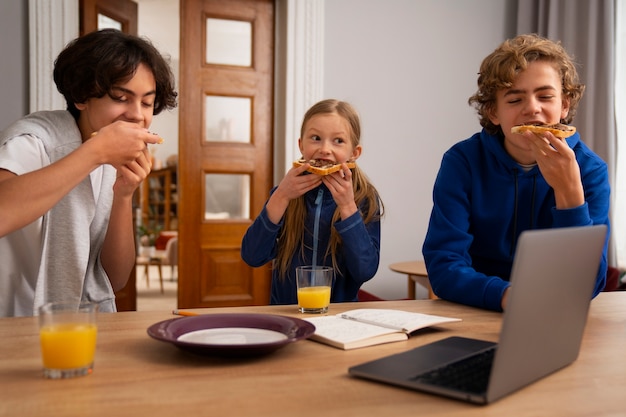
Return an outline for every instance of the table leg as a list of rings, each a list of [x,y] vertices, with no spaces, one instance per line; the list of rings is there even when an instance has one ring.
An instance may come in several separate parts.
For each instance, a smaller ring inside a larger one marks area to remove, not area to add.
[[[409,273],[408,278],[408,298],[411,299],[415,299],[416,297],[415,281],[413,280],[411,275]]]
[[[408,274],[408,295],[409,299],[415,299],[416,295],[415,284],[418,283],[424,287],[428,290],[428,299],[439,299],[433,292],[431,287],[427,276],[420,275],[416,275]]]
[[[160,289],[162,295],[164,292],[164,288],[162,270],[162,265],[160,260],[158,264],[158,269],[160,281]]]

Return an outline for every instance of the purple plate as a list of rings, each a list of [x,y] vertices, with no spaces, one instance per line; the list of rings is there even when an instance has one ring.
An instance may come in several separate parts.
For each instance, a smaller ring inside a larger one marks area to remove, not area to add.
[[[307,321],[291,317],[267,314],[237,313],[230,314],[208,314],[170,319],[153,324],[147,330],[148,335],[157,340],[170,343],[183,350],[202,355],[227,356],[231,357],[254,356],[268,354],[293,342],[307,338],[315,332],[315,326]]]

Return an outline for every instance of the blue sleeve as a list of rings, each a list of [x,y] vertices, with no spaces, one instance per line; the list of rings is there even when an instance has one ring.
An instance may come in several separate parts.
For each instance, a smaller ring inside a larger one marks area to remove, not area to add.
[[[465,158],[448,151],[444,156],[433,190],[433,207],[427,233],[422,250],[428,273],[430,283],[434,293],[441,298],[468,305],[492,310],[501,311],[501,300],[505,290],[511,285],[500,277],[487,275],[474,270],[469,252],[473,240],[470,221],[471,204],[469,195],[471,190],[471,173],[469,163]]]
[[[354,280],[361,284],[374,277],[378,269],[380,256],[380,221],[373,221],[365,225],[362,218],[360,211],[358,211],[346,219],[335,223],[335,227],[342,238],[345,264],[347,271],[347,275],[351,276]]]
[[[269,262],[275,258],[277,254],[277,242],[278,234],[282,225],[282,221],[278,224],[272,223],[269,218],[265,206],[259,215],[247,230],[242,240],[241,251],[241,257],[247,264],[253,267],[259,267]]]

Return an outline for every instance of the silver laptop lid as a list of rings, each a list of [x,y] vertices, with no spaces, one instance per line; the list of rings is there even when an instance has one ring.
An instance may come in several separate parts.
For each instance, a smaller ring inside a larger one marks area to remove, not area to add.
[[[520,236],[511,275],[511,286],[504,315],[498,350],[492,370],[486,401],[491,402],[573,362],[578,356],[591,298],[608,229],[605,225],[592,226],[525,231]]]

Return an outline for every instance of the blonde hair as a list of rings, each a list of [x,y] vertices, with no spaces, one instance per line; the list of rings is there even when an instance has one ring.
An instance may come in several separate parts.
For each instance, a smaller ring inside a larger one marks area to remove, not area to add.
[[[290,266],[293,255],[299,249],[304,255],[305,247],[304,243],[306,211],[304,196],[290,201],[284,216],[284,223],[278,239],[278,246],[277,257],[274,263],[274,267],[279,269],[281,277],[286,276],[287,271]],[[382,217],[384,208],[378,192],[358,165],[352,171],[352,180],[355,202],[361,213],[365,224],[378,220]],[[333,99],[327,99],[317,103],[310,108],[304,116],[301,129],[301,137],[303,137],[305,125],[314,116],[320,114],[337,114],[345,119],[350,124],[350,140],[354,149],[360,144],[360,136],[361,132],[359,115],[349,103]],[[331,225],[331,237],[324,257],[331,256],[333,268],[339,273],[336,256],[341,240],[338,232]],[[337,207],[332,218],[332,225],[341,218]]]
[[[501,127],[493,124],[489,116],[496,106],[496,95],[498,90],[511,87],[519,73],[525,70],[532,61],[543,61],[551,63],[561,76],[563,98],[569,100],[569,114],[561,123],[570,124],[575,115],[577,107],[585,88],[584,84],[579,83],[579,77],[573,61],[561,44],[534,34],[524,34],[505,41],[481,62],[479,77],[477,81],[478,89],[476,93],[469,98],[468,102],[477,109],[481,124],[489,134],[496,134],[501,132]]]

